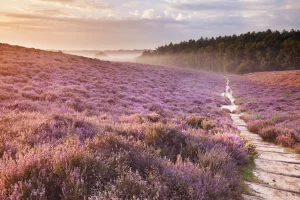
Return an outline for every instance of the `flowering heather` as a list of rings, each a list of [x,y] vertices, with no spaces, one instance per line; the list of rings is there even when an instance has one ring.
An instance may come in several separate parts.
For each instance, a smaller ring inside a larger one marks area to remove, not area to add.
[[[244,117],[248,122],[248,127],[250,131],[260,134],[264,140],[274,142],[283,146],[295,148],[300,153],[300,89],[299,82],[300,80],[299,71],[289,71],[287,72],[280,72],[256,73],[245,76],[232,76],[230,77],[232,89],[233,89],[235,98],[237,99],[237,104],[241,105],[240,111],[248,113]]]
[[[224,77],[214,74],[192,70],[125,63],[116,63],[63,54],[0,44],[0,199],[185,199],[241,199],[241,178],[238,170],[249,162],[247,142],[241,139],[228,115],[220,109],[220,105],[228,103],[221,95],[226,82]]]
[[[277,85],[284,86],[295,86],[300,87],[300,70],[293,70],[289,71],[285,71],[267,72],[252,73],[245,75],[253,81],[259,83],[265,84],[279,86]]]

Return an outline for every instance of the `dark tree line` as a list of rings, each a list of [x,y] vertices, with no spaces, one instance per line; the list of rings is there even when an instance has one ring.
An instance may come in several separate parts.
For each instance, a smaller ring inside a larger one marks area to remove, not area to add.
[[[249,32],[238,36],[236,35],[211,38],[201,38],[197,40],[192,40],[181,42],[177,44],[170,43],[169,45],[161,46],[153,51],[144,51],[142,55],[138,58],[138,62],[152,64],[194,68],[213,71],[239,73],[244,73],[262,71],[272,71],[283,70],[300,69],[300,31],[296,31],[292,29],[291,31],[281,31],[283,32],[269,30],[262,32]]]

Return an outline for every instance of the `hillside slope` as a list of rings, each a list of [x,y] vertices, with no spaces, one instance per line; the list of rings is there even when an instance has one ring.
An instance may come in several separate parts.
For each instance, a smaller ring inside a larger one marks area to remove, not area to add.
[[[280,145],[293,148],[300,154],[300,84],[300,71],[294,70],[296,71],[278,72],[273,72],[255,73],[242,76],[231,76],[232,89],[235,91],[234,95],[237,99],[236,103],[240,105],[241,109],[240,110],[247,113],[244,117],[247,121],[249,130],[262,136],[264,140],[273,142]]]
[[[116,63],[52,52],[0,44],[0,195],[0,199],[173,199],[240,199],[242,192],[242,181],[239,170],[249,162],[248,154],[253,148],[242,139],[229,118],[219,107],[227,102],[220,94],[224,89],[225,81],[224,77],[214,74],[191,70],[124,63]]]
[[[295,71],[291,71],[273,72],[267,72],[255,73],[247,74],[247,77],[254,81],[255,82],[262,84],[272,85],[277,86],[291,86],[300,87],[300,70],[293,70]]]

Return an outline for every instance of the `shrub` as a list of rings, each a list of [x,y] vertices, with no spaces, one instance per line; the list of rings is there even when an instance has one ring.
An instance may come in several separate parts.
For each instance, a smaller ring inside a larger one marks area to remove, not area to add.
[[[260,131],[260,134],[265,141],[271,141],[269,142],[275,141],[276,138],[279,134],[275,126],[266,126],[268,127],[264,128]]]
[[[192,115],[186,118],[186,120],[187,124],[194,128],[202,128],[202,123],[205,119],[204,117],[195,115]]]
[[[294,139],[289,135],[279,135],[278,137],[277,135],[275,142],[276,140],[276,143],[286,147],[292,147],[295,143]]]
[[[139,114],[132,114],[134,115],[126,116],[121,116],[120,118],[120,122],[123,123],[136,123],[140,124],[143,123],[143,119],[141,115]]]
[[[239,135],[235,134],[222,134],[218,136],[217,137],[217,144],[221,144],[222,145],[224,150],[228,152],[237,164],[241,166],[246,164],[249,162],[249,158],[247,150],[245,147],[245,141],[242,140]]]
[[[93,159],[90,154],[79,147],[75,140],[69,140],[69,144],[65,144],[56,148],[51,148],[51,146],[47,145],[34,148],[27,152],[23,152],[17,155],[16,160],[5,159],[1,162],[0,167],[2,171],[0,185],[0,191],[1,199],[5,199],[3,195],[13,196],[17,187],[18,195],[23,199],[30,199],[36,190],[44,191],[44,196],[48,199],[59,199],[63,194],[61,188],[63,188],[63,184],[68,177],[66,173],[66,169],[74,169],[74,167],[80,167],[82,170],[86,168],[88,170],[89,166],[93,166],[91,162]]]
[[[258,133],[263,129],[271,125],[273,125],[273,123],[269,121],[265,120],[251,120],[253,121],[249,121],[247,124],[247,127],[249,131],[254,133]]]
[[[176,129],[170,128],[160,123],[159,123],[148,126],[146,132],[146,139],[145,137],[146,144],[153,146],[155,148],[159,148],[161,151],[161,156],[165,156],[173,161],[177,160],[177,155],[181,153],[185,155],[185,147],[187,146],[186,141],[186,136],[182,133]]]
[[[215,122],[214,122],[210,120],[203,120],[201,124],[202,124],[202,128],[205,130],[210,130],[216,127],[216,126]]]
[[[140,176],[138,172],[133,173],[130,169],[129,171],[120,176],[114,181],[105,186],[105,191],[101,192],[96,196],[92,197],[89,198],[92,199],[122,199],[126,200],[133,199],[158,199],[158,198],[161,193],[161,185],[162,184],[157,181],[156,182],[152,180],[152,183],[150,183],[145,180]]]
[[[1,90],[0,91],[0,101],[2,101],[12,99],[15,97],[15,94],[7,91]]]
[[[97,129],[91,124],[85,121],[78,119],[61,115],[52,115],[54,116],[50,116],[48,120],[44,123],[39,126],[32,135],[28,136],[28,141],[30,141],[30,139],[33,143],[52,142],[56,142],[68,135],[77,135],[80,139],[82,141],[86,140],[86,138],[92,138],[96,133]]]
[[[190,162],[182,162],[179,156],[176,162],[175,166],[168,165],[164,172],[165,176],[164,177],[168,179],[166,184],[171,192],[167,192],[167,195],[165,199],[174,199],[175,196],[177,200],[178,199],[227,199],[234,198],[239,199],[239,193],[234,191],[234,189],[239,190],[236,184],[231,188],[227,182],[228,180],[222,176],[215,175],[211,172],[209,168],[205,169],[200,167],[199,165],[195,165]]]
[[[159,114],[155,113],[152,113],[147,116],[147,117],[151,122],[155,122],[155,123],[160,121],[161,117]]]
[[[299,143],[295,145],[294,146],[295,152],[299,154],[300,154],[300,144]]]
[[[162,116],[166,115],[165,114],[165,112],[162,106],[158,104],[152,103],[154,104],[149,104],[148,107],[149,111],[155,112]]]
[[[258,153],[256,149],[256,147],[251,141],[247,141],[245,145],[244,146],[248,153],[248,155],[252,156],[253,157],[257,155]]]

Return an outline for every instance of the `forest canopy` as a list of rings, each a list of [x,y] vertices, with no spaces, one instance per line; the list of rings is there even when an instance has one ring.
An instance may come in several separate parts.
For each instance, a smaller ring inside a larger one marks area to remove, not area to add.
[[[269,30],[261,32],[249,32],[241,35],[223,36],[208,38],[201,38],[197,40],[192,40],[181,42],[177,44],[170,43],[169,45],[161,46],[152,51],[148,50],[143,52],[142,56],[136,59],[138,62],[150,64],[183,67],[212,71],[238,73],[243,73],[263,71],[274,71],[300,69],[300,30],[295,31],[293,29],[289,31],[284,30],[283,32]]]

